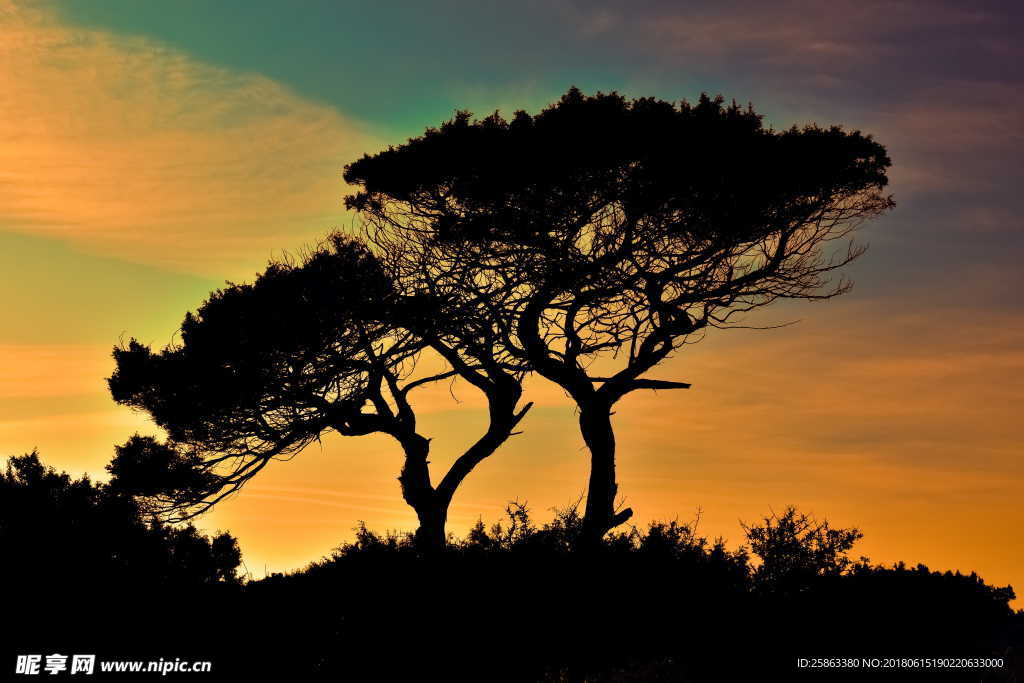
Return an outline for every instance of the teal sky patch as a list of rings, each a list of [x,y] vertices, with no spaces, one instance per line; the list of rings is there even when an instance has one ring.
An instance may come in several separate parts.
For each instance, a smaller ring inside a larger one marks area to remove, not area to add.
[[[200,60],[242,71],[257,72],[283,83],[306,97],[327,103],[376,127],[384,134],[413,135],[465,108],[486,112],[496,104],[535,109],[550,103],[573,84],[585,90],[616,89],[631,95],[651,94],[630,91],[641,75],[648,81],[655,64],[606,36],[593,36],[573,25],[571,16],[544,3],[454,2],[414,3],[340,2],[313,0],[294,5],[246,0],[178,0],[172,3],[132,0],[77,0],[53,5],[64,20],[74,24],[152,38],[179,48]],[[658,95],[672,99],[697,93],[677,89],[683,75],[677,72],[657,87]]]
[[[145,343],[166,344],[188,310],[196,308],[211,290],[222,284],[216,281],[77,250],[58,240],[0,232],[0,299],[4,304],[5,322],[0,328],[0,343],[17,344],[116,344],[120,335],[135,336]]]

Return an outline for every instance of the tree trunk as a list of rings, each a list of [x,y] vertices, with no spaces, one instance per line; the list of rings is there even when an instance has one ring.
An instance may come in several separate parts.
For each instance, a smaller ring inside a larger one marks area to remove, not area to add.
[[[458,487],[467,475],[483,460],[491,455],[512,435],[515,428],[534,404],[529,403],[516,412],[516,406],[521,395],[521,386],[509,377],[505,387],[493,387],[487,392],[490,420],[487,432],[456,460],[436,488],[431,485],[428,460],[430,441],[411,430],[392,432],[402,445],[406,458],[399,478],[404,499],[416,511],[420,524],[416,534],[417,545],[427,553],[442,550],[447,546],[446,522],[449,505]]]
[[[433,553],[443,550],[446,546],[447,541],[446,532],[447,505],[440,501],[436,501],[433,505],[422,506],[416,510],[419,521],[419,527],[416,532],[415,537],[418,549],[426,553]]]
[[[404,500],[416,511],[419,523],[415,536],[418,547],[425,552],[434,552],[444,549],[446,542],[445,528],[448,508],[447,500],[437,494],[430,481],[428,456],[429,452],[430,440],[417,434],[402,434],[399,439],[405,453],[405,461],[399,479]]]
[[[608,531],[629,519],[633,512],[628,508],[616,514],[614,509],[617,490],[615,471],[615,440],[611,422],[611,407],[606,401],[592,400],[581,405],[579,421],[582,435],[591,455],[591,464],[586,505],[583,523],[581,543],[585,549],[593,549],[599,546],[603,538]]]

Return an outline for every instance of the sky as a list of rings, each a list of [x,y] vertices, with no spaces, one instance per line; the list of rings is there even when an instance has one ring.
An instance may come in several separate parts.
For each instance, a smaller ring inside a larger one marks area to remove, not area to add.
[[[692,382],[689,391],[633,393],[616,406],[619,484],[636,522],[700,516],[699,532],[739,545],[742,527],[789,505],[865,534],[854,555],[978,573],[988,582],[1024,591],[1022,415],[1024,411],[1024,224],[1024,69],[1024,11],[1018,3],[842,0],[831,2],[432,2],[67,0],[63,2],[0,0],[0,457],[37,450],[46,464],[102,480],[114,447],[135,433],[161,435],[147,417],[112,403],[106,388],[112,346],[132,336],[160,348],[173,339],[184,315],[223,283],[251,280],[266,264],[356,220],[343,207],[343,165],[440,124],[462,108],[476,113],[538,111],[570,88],[693,101],[703,92],[754,105],[776,129],[804,123],[839,124],[871,134],[889,151],[894,210],[859,230],[868,252],[847,269],[854,291],[828,302],[780,304],[764,310],[752,323],[800,322],[780,329],[715,331],[659,367],[650,376]],[[197,523],[207,530],[229,529],[239,540],[250,576],[301,568],[350,538],[359,520],[376,529],[412,529],[416,519],[399,495],[400,449],[386,437],[328,438],[287,462],[275,463]],[[540,378],[526,388],[536,405],[513,440],[471,474],[454,499],[448,528],[461,535],[475,520],[498,521],[508,500],[526,501],[539,522],[584,493],[588,461],[569,401]],[[421,391],[416,402],[423,433],[433,437],[433,467],[443,467],[484,427],[484,405],[469,387],[441,385]]]

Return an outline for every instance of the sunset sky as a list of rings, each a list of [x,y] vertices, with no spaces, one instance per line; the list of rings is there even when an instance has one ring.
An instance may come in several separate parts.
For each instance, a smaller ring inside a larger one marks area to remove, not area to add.
[[[859,232],[869,251],[846,272],[857,284],[851,293],[823,304],[792,303],[768,308],[751,323],[801,322],[781,329],[714,332],[649,375],[693,383],[689,391],[631,394],[616,409],[620,489],[641,525],[652,519],[690,520],[701,509],[700,533],[740,544],[741,526],[790,504],[866,534],[854,555],[970,571],[1024,595],[1024,426],[1024,191],[1024,11],[1018,3],[837,0],[830,2],[341,2],[79,0],[62,2],[0,0],[0,456],[37,450],[48,465],[101,479],[114,448],[134,433],[160,434],[144,416],[114,404],[106,389],[112,345],[130,337],[160,347],[172,340],[184,314],[226,281],[250,281],[272,257],[299,250],[334,227],[350,228],[355,218],[343,208],[342,166],[448,119],[456,109],[535,112],[569,88],[694,101],[704,91],[753,105],[772,126],[838,123],[873,134],[889,151],[895,209]],[[388,437],[332,438],[286,462],[272,464],[238,494],[198,521],[205,530],[228,529],[238,537],[250,575],[300,568],[349,538],[359,519],[374,529],[413,529],[416,517],[398,493],[401,450]],[[588,462],[569,400],[539,378],[527,386],[535,407],[513,439],[469,477],[455,498],[448,527],[460,535],[476,520],[497,521],[507,500],[526,501],[539,522],[584,492]],[[423,434],[434,437],[432,467],[441,468],[482,430],[483,403],[468,386],[441,384],[416,396]]]

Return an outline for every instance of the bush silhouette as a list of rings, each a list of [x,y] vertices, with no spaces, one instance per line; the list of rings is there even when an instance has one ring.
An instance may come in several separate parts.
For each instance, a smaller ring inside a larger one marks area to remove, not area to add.
[[[564,681],[674,680],[679,681],[786,680],[865,680],[864,672],[831,672],[824,678],[796,670],[796,657],[840,652],[862,656],[1005,656],[1008,643],[1020,648],[1024,613],[1014,615],[1008,606],[1013,589],[988,586],[980,578],[897,566],[889,568],[846,558],[861,534],[855,529],[836,529],[790,508],[746,529],[747,545],[731,551],[722,539],[711,541],[698,534],[697,523],[661,522],[608,534],[597,553],[575,550],[583,519],[575,504],[556,511],[553,520],[537,526],[523,503],[510,503],[504,523],[488,526],[481,519],[463,539],[451,538],[446,553],[430,556],[419,552],[411,534],[375,532],[360,524],[355,539],[304,570],[251,582],[246,588],[251,614],[278,613],[285,623],[306,619],[303,632],[287,634],[287,646],[309,665],[310,675],[382,680],[430,676],[451,680]],[[934,672],[931,680],[1009,681],[1006,671]],[[898,672],[891,680],[907,680],[907,672]],[[868,680],[890,680],[883,671]],[[402,656],[387,655],[397,647]]]
[[[841,575],[848,571],[853,563],[846,554],[863,535],[858,529],[832,529],[827,521],[817,522],[813,517],[798,512],[795,507],[789,505],[781,515],[773,514],[763,518],[763,524],[742,527],[751,546],[751,552],[762,560],[752,576],[755,587],[769,593],[788,594],[805,590],[817,577]]]
[[[160,629],[138,627],[138,620],[173,630],[191,628],[195,614],[178,607],[183,596],[200,603],[225,590],[240,591],[241,580],[237,572],[241,558],[237,540],[226,532],[210,538],[192,526],[171,527],[149,519],[133,498],[112,486],[93,482],[86,476],[76,479],[43,464],[36,452],[9,458],[5,471],[0,472],[0,557],[0,579],[5,587],[3,602],[6,618],[18,625],[21,654],[33,646],[59,652],[58,646],[77,647],[76,652],[109,651],[111,647],[142,651],[160,647],[160,640],[150,637]]]
[[[186,586],[222,582],[237,583],[240,552],[236,539],[226,533],[210,538],[200,533],[191,525],[177,528],[146,520],[143,512],[132,498],[107,485],[94,483],[86,476],[76,479],[43,464],[36,452],[8,459],[6,471],[0,474],[0,543],[6,555],[20,558],[19,564],[5,564],[3,571],[28,576],[60,576],[63,583],[95,586],[97,581],[112,584],[128,583],[167,586]]]

